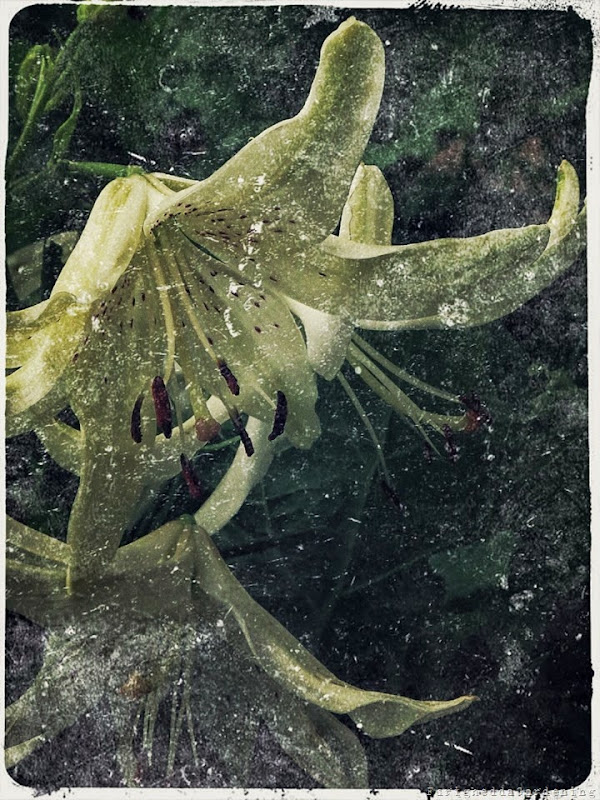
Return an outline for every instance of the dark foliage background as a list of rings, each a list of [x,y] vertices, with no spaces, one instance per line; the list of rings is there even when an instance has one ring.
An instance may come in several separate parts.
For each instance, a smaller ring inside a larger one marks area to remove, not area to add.
[[[402,516],[381,491],[370,440],[338,384],[321,384],[320,410],[325,434],[310,452],[287,451],[218,542],[235,573],[252,594],[342,678],[359,686],[424,698],[476,693],[482,700],[465,713],[419,727],[394,740],[365,740],[373,788],[569,787],[582,782],[590,769],[589,532],[585,263],[583,259],[549,289],[509,317],[483,329],[369,336],[389,357],[424,380],[458,393],[474,390],[484,399],[494,418],[492,429],[461,438],[459,462],[424,458],[421,437],[354,384],[383,439],[396,489],[407,509]],[[482,233],[489,229],[545,221],[552,205],[556,167],[564,156],[585,177],[585,102],[591,66],[591,27],[574,13],[361,9],[355,14],[374,28],[386,44],[387,76],[382,106],[365,160],[383,168],[396,200],[395,243]],[[141,7],[115,9],[96,21],[76,58],[85,103],[68,156],[74,160],[140,164],[155,170],[203,178],[263,128],[299,110],[309,88],[323,39],[353,11],[300,6],[219,8]],[[57,170],[7,198],[7,251],[66,228],[81,229],[103,181]],[[14,778],[32,785],[112,785],[117,781],[107,716],[100,710],[19,764]],[[77,481],[53,464],[33,435],[8,443],[8,511],[46,532],[63,537]],[[33,43],[56,45],[75,27],[75,5],[31,6],[11,22],[11,75]],[[41,661],[41,633],[28,621],[10,615],[7,632],[7,700],[16,699]],[[254,753],[253,786],[313,786],[263,730]],[[203,768],[185,772],[196,786],[228,785],[227,769],[206,741]],[[140,521],[136,536],[184,508],[182,485],[174,480],[151,515]],[[200,456],[202,473],[216,480],[229,456]],[[165,784],[183,786],[184,752]],[[41,146],[23,168],[40,170],[46,157]],[[157,768],[147,780],[165,783]]]

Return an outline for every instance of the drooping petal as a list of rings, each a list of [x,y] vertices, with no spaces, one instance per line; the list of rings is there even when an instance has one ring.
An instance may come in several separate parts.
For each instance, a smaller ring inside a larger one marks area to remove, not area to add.
[[[148,182],[141,176],[114,179],[102,190],[95,203],[82,233],[54,286],[52,293],[66,292],[74,296],[78,302],[89,304],[111,289],[127,267],[140,242],[142,227],[148,211],[150,193]]]
[[[586,247],[587,209],[584,207],[566,234],[552,244],[547,246],[533,264],[523,263],[517,265],[511,275],[495,276],[477,297],[471,300],[472,310],[463,324],[467,327],[482,325],[509,314],[531,299],[554,281],[575,262]]]
[[[140,241],[143,223],[149,208],[162,197],[141,176],[114,180],[102,191],[93,207],[85,228],[57,280],[48,302],[10,317],[8,342],[9,366],[21,366],[7,379],[7,412],[10,436],[35,426],[35,419],[58,412],[66,404],[67,387],[59,385],[69,366],[77,361],[86,332],[91,333],[103,312],[99,309],[95,319],[90,317],[95,303],[112,289],[128,267]]]
[[[195,587],[197,602],[202,605],[202,595],[207,595],[226,609],[224,620],[228,636],[255,659],[266,672],[298,696],[322,708],[337,713],[347,713],[362,726],[363,731],[374,738],[397,735],[416,723],[464,709],[477,698],[466,696],[449,701],[417,701],[400,696],[358,689],[341,681],[304,648],[286,629],[254,601],[232,575],[209,536],[201,529],[197,528],[194,533],[197,569]]]
[[[23,364],[6,378],[6,430],[8,437],[34,428],[38,421],[50,417],[67,405],[67,391],[63,375],[70,365],[84,334],[88,318],[88,308],[72,302],[72,298],[65,301],[63,313],[57,318],[50,320],[28,339],[12,341],[7,348],[16,361]]]
[[[314,252],[298,258],[293,271],[285,262],[274,273],[280,291],[295,300],[324,312],[345,317],[361,327],[382,329],[479,325],[508,313],[529,299],[569,267],[584,246],[585,210],[574,218],[578,203],[577,179],[572,167],[565,162],[560,167],[557,197],[549,224],[499,230],[468,239],[442,239],[405,246],[387,247],[363,244],[334,236],[328,237],[319,248],[321,256]]]
[[[569,233],[576,221],[579,211],[580,199],[579,182],[576,171],[568,161],[562,160],[558,171],[555,201],[552,213],[548,223],[551,233],[547,247],[551,248]]]
[[[360,164],[356,172],[342,214],[340,225],[340,238],[366,244],[387,246],[391,244],[394,215],[394,203],[391,191],[382,173],[376,166]]]
[[[342,215],[340,226],[340,239],[360,243],[385,246],[390,245],[394,218],[393,198],[384,176],[377,167],[360,164],[356,172]],[[307,351],[310,364],[320,375],[329,380],[336,376],[345,359],[354,326],[353,321],[343,314],[321,311],[287,297],[286,301],[293,312],[302,322],[306,339]],[[324,273],[322,267],[314,278],[323,280]],[[316,260],[320,263],[319,255],[314,253]]]
[[[469,239],[444,239],[404,246],[386,247],[356,243],[334,236],[329,236],[322,245],[320,260],[315,253],[302,264],[301,276],[294,280],[287,271],[276,274],[284,294],[327,313],[337,313],[368,327],[369,320],[399,323],[403,321],[437,316],[440,308],[455,301],[466,302],[475,287],[482,286],[496,272],[503,272],[521,261],[532,264],[545,248],[549,233],[546,226],[530,226],[526,228],[495,231]]]
[[[338,222],[347,193],[371,131],[380,100],[384,74],[383,48],[378,36],[367,26],[350,17],[324,42],[319,66],[308,100],[299,114],[270,128],[254,139],[235,156],[206,180],[178,194],[164,205],[146,225],[147,232],[159,224],[178,227],[184,234],[231,267],[243,270],[254,279],[268,275],[268,269],[282,257],[291,258],[296,251],[318,243],[334,229]]]
[[[56,293],[52,299],[47,300],[25,309],[7,313],[6,369],[15,369],[23,365],[31,355],[37,351],[40,345],[40,341],[35,340],[36,335],[42,333],[41,342],[45,337],[45,330],[47,326],[60,320],[70,306],[75,305],[75,298],[67,293]]]
[[[68,376],[71,406],[78,418],[83,436],[83,447],[79,489],[69,519],[68,540],[72,548],[71,581],[85,574],[93,574],[113,557],[143,486],[140,480],[141,465],[155,443],[157,421],[152,403],[151,388],[154,379],[167,373],[171,356],[169,344],[169,325],[165,319],[161,302],[161,289],[157,290],[150,264],[149,244],[145,249],[138,251],[125,273],[102,301],[94,306],[89,334]],[[139,438],[132,437],[132,415],[139,408]]]

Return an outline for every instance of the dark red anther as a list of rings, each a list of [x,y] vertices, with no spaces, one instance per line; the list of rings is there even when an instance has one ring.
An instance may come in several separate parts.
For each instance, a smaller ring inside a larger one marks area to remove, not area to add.
[[[240,391],[239,385],[234,375],[227,365],[225,361],[218,359],[217,363],[221,376],[224,378],[231,393],[236,396],[239,395]]]
[[[194,499],[199,500],[203,495],[202,488],[190,461],[183,452],[180,457],[181,470],[190,495]]]
[[[480,397],[472,392],[467,395],[462,395],[459,399],[466,409],[466,413],[467,423],[464,431],[469,433],[478,430],[484,424],[490,424],[492,420],[487,408],[481,402]]]
[[[156,376],[152,382],[152,394],[155,410],[156,419],[158,427],[167,439],[171,438],[172,432],[172,416],[169,396],[163,380],[161,376]]]
[[[244,447],[247,456],[249,457],[254,454],[254,447],[250,437],[247,432],[240,418],[236,416],[231,419],[237,432],[240,437],[241,442]]]
[[[277,393],[277,403],[272,430],[268,437],[269,442],[273,440],[284,433],[285,426],[288,412],[287,400],[285,394],[278,390]]]
[[[198,418],[195,423],[195,430],[197,439],[202,442],[207,442],[213,440],[218,435],[221,426],[217,421],[211,418],[206,419]]]
[[[383,478],[381,481],[381,487],[383,491],[386,496],[394,506],[400,513],[404,513],[406,509],[404,505],[400,500],[399,496],[390,484]]]
[[[143,395],[140,395],[135,402],[131,417],[130,430],[133,441],[138,444],[142,443],[141,420],[141,408],[143,400]]]
[[[452,430],[449,425],[444,425],[443,429],[443,433],[445,438],[445,443],[444,448],[447,454],[449,459],[452,463],[456,463],[458,459],[458,448],[455,442]]]

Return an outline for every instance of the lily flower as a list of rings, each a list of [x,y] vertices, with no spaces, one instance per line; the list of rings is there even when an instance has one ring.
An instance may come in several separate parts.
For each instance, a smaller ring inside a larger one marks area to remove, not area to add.
[[[356,736],[332,715],[347,714],[366,735],[379,738],[394,736],[417,724],[465,709],[477,698],[468,695],[448,701],[418,701],[392,694],[358,689],[338,679],[252,598],[233,576],[208,534],[190,518],[181,518],[120,549],[93,596],[68,597],[63,588],[71,558],[70,547],[9,518],[7,525],[7,594],[9,607],[50,630],[44,663],[32,685],[6,711],[6,760],[9,768],[71,725],[104,697],[110,702],[118,745],[118,759],[128,783],[135,783],[134,730],[144,713],[144,748],[151,759],[153,730],[159,703],[173,686],[172,720],[167,772],[171,773],[184,720],[195,753],[197,732],[206,730],[242,786],[260,721],[265,721],[281,745],[299,765],[326,787],[367,788],[368,782],[365,754]],[[198,668],[205,670],[197,681],[192,681]],[[182,674],[185,683],[182,692],[177,689]],[[199,701],[191,713],[194,695]]]
[[[460,327],[483,324],[517,308],[567,268],[584,246],[585,211],[580,213],[577,178],[570,164],[560,165],[556,205],[547,224],[493,232],[467,239],[445,239],[405,246],[391,246],[392,197],[380,172],[360,164],[384,87],[384,55],[381,41],[368,26],[350,17],[325,41],[310,95],[299,114],[264,131],[206,180],[199,182],[157,174],[115,179],[102,191],[48,301],[9,316],[7,401],[8,435],[53,425],[56,415],[69,404],[79,420],[80,433],[68,434],[79,442],[80,486],[68,526],[73,576],[93,576],[114,557],[131,510],[139,499],[141,479],[160,458],[156,449],[178,436],[179,464],[191,492],[200,493],[183,441],[192,428],[201,442],[212,439],[223,419],[232,419],[248,457],[257,447],[242,421],[245,414],[270,424],[270,441],[284,434],[297,447],[309,447],[319,433],[315,372],[331,380],[345,361],[391,406],[417,423],[445,431],[468,429],[475,424],[474,411],[450,417],[422,412],[387,374],[422,388],[426,386],[391,363],[353,332],[355,328],[391,330],[426,327]],[[343,377],[342,382],[361,413],[358,400]]]

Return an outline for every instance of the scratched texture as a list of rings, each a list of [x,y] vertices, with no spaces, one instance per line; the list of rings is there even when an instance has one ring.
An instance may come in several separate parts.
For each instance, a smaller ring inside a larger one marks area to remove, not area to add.
[[[565,788],[582,782],[590,768],[590,690],[588,565],[589,529],[586,422],[586,278],[583,258],[548,290],[503,321],[468,332],[417,332],[371,337],[396,362],[426,381],[456,392],[477,391],[493,414],[492,428],[461,440],[459,462],[424,459],[421,437],[363,392],[360,396],[382,436],[395,487],[407,509],[403,516],[386,499],[377,480],[364,482],[373,458],[371,441],[338,386],[321,384],[319,406],[325,434],[309,453],[286,452],[234,522],[218,536],[218,544],[244,585],[334,672],[355,685],[425,698],[475,692],[482,700],[465,713],[412,729],[399,738],[375,741],[364,738],[372,787]],[[365,160],[383,168],[396,200],[394,242],[401,243],[545,221],[551,207],[556,165],[568,157],[583,181],[585,170],[585,102],[591,65],[591,28],[573,13],[363,10],[356,14],[376,30],[386,45],[387,77],[382,106]],[[313,7],[206,9],[175,7],[122,9],[117,19],[98,25],[77,63],[86,102],[69,152],[72,159],[137,163],[141,155],[156,169],[203,178],[261,129],[299,110],[315,69],[321,42],[352,11]],[[121,777],[114,756],[115,736],[107,709],[101,704],[12,770],[16,781],[41,788],[120,785]],[[77,481],[54,465],[32,434],[8,442],[8,512],[62,539]],[[8,251],[67,227],[81,228],[101,182],[47,175],[8,199],[7,228]],[[159,711],[153,764],[140,767],[143,785],[218,787],[233,784],[231,764],[209,734],[200,741],[197,767],[185,735],[172,774],[163,774],[170,714],[166,706]],[[11,25],[11,72],[32,44],[61,41],[75,25],[72,5],[34,6],[19,13]],[[9,614],[6,639],[7,701],[17,699],[41,664],[44,633],[25,619]],[[257,733],[248,786],[313,787],[317,784],[283,752],[265,726]],[[180,482],[173,481],[131,538],[188,508]],[[218,668],[219,649],[207,647],[198,661],[196,681]],[[215,454],[202,461],[205,480],[215,482],[225,463]]]

